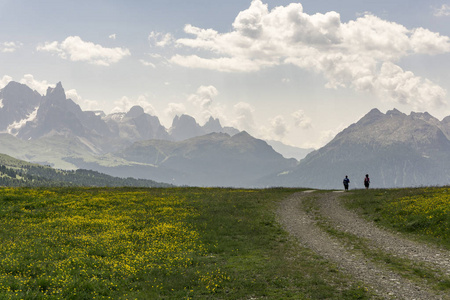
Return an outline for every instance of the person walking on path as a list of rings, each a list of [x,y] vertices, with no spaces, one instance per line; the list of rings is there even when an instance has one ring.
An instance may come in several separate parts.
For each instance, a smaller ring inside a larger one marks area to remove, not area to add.
[[[370,179],[368,174],[367,173],[364,179],[364,185],[366,189],[368,189],[370,184]]]
[[[344,184],[345,191],[348,191],[348,189],[350,181],[347,175],[346,175],[343,181],[343,186]]]

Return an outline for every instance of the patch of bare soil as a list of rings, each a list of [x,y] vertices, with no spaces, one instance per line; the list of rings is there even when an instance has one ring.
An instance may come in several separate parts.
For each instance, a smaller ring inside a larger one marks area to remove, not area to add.
[[[378,296],[387,299],[450,299],[450,295],[438,295],[425,286],[407,279],[386,267],[373,262],[362,253],[347,249],[343,241],[328,234],[318,226],[314,217],[302,209],[302,201],[313,194],[309,193],[297,193],[282,202],[277,212],[280,224],[304,246],[310,248],[318,254],[335,263],[342,272],[352,275],[356,279],[362,282]],[[423,263],[440,270],[445,274],[450,274],[450,253],[446,251],[404,239],[397,234],[380,229],[373,224],[361,219],[355,214],[343,208],[339,203],[338,193],[314,193],[314,197],[318,197],[318,202],[321,214],[328,218],[333,226],[338,230],[347,232],[367,240],[370,247],[384,251],[393,255]]]

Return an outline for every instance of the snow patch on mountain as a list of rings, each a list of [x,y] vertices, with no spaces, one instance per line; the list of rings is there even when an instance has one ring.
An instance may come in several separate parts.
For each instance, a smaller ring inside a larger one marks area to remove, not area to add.
[[[17,136],[18,133],[21,128],[26,125],[27,122],[31,122],[35,120],[39,107],[38,105],[26,118],[25,118],[21,120],[14,122],[7,127],[7,132],[12,135]]]

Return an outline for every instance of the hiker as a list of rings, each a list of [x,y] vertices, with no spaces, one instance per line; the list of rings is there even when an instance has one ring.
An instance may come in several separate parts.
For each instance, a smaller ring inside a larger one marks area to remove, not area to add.
[[[346,175],[343,181],[343,186],[344,184],[345,191],[348,191],[348,189],[350,181],[347,175]]]
[[[370,175],[366,174],[364,180],[364,185],[367,190],[369,188],[370,180],[369,176]]]

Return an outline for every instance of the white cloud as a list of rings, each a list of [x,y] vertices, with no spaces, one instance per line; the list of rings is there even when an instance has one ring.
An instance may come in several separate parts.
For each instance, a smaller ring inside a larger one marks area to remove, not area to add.
[[[217,88],[211,85],[207,86],[202,85],[197,89],[195,93],[189,95],[187,98],[188,103],[193,104],[193,116],[201,122],[208,120],[210,116],[217,117],[223,118],[223,107],[214,103],[214,98],[219,95]]]
[[[188,98],[188,101],[192,102],[194,104],[204,110],[209,108],[213,102],[213,98],[217,96],[218,95],[218,91],[215,87],[210,85],[211,86],[200,86],[197,90],[195,94],[191,94]]]
[[[156,111],[154,107],[147,100],[145,96],[141,95],[136,99],[131,99],[125,96],[118,100],[114,102],[115,106],[112,110],[111,112],[113,113],[124,112],[128,112],[132,107],[137,105],[142,107],[146,113],[150,114],[151,115],[156,115]]]
[[[298,110],[291,114],[294,119],[294,125],[302,129],[308,129],[312,127],[311,120],[310,118],[306,116],[303,110]]]
[[[271,126],[273,134],[278,137],[281,138],[282,138],[287,134],[288,130],[288,128],[283,116],[279,115],[278,115],[270,121]]]
[[[391,101],[403,103],[407,97],[411,103],[421,101],[417,105],[424,103],[441,103],[447,92],[437,85],[406,72],[409,76],[401,76],[397,73],[384,72],[383,64],[393,65],[402,58],[416,54],[424,54],[431,55],[450,52],[450,38],[423,28],[409,29],[400,24],[383,20],[373,15],[368,14],[346,23],[341,22],[339,14],[335,12],[319,13],[312,15],[305,13],[300,3],[292,3],[286,6],[280,6],[269,11],[267,5],[260,0],[253,0],[249,8],[239,13],[234,22],[232,32],[220,33],[212,29],[204,29],[188,25],[184,27],[185,32],[194,37],[175,40],[177,45],[199,50],[203,54],[175,55],[169,61],[184,67],[209,69],[224,72],[253,72],[264,68],[286,64],[291,64],[323,75],[327,81],[326,87],[331,88],[348,87],[373,92],[380,86],[380,80],[403,81],[396,85],[382,84],[383,88],[390,96]],[[424,90],[421,95],[428,98],[419,99],[412,89],[402,89],[402,93],[397,93],[396,87],[409,85],[413,80],[420,82]],[[395,77],[388,78],[389,74]]]
[[[23,46],[23,44],[19,42],[5,42],[1,44],[0,45],[0,52],[6,53],[10,53],[15,52],[15,51]]]
[[[413,109],[420,110],[424,110],[432,106],[437,107],[444,103],[444,98],[446,94],[446,90],[426,79],[416,76],[412,72],[406,71],[406,72],[398,66],[392,63],[386,62],[382,66],[378,76],[374,81],[374,91],[382,98],[394,99],[401,104],[408,104],[412,105]]]
[[[79,105],[82,109],[83,110],[101,110],[101,106],[98,101],[86,99],[84,99],[79,95],[75,89],[71,89],[66,91],[65,92],[67,98],[72,100]]]
[[[29,74],[26,74],[19,82],[23,84],[25,84],[32,89],[35,90],[42,95],[45,95],[48,88],[49,87],[55,87],[55,84],[50,84],[45,80],[40,81],[35,79],[33,75]]]
[[[142,59],[140,61],[142,65],[154,68],[156,68],[155,64],[152,63]]]
[[[84,61],[95,65],[108,66],[119,61],[125,57],[130,55],[130,51],[125,48],[106,48],[91,42],[85,42],[78,36],[70,36],[60,43],[56,41],[50,43],[46,42],[43,46],[41,45],[37,47],[37,51],[47,51],[56,54],[64,59],[68,59],[72,61]]]
[[[450,52],[450,41],[449,37],[445,36],[441,36],[439,33],[435,33],[423,28],[418,28],[414,30],[413,29],[413,33],[411,37],[411,43],[415,53],[434,54],[439,54],[443,53]]]
[[[148,38],[149,41],[152,46],[163,47],[167,46],[173,43],[174,39],[172,35],[169,33],[167,33],[165,34],[152,31],[149,35]]]
[[[0,80],[0,89],[5,87],[11,80],[12,82],[12,77],[7,75],[4,75]]]
[[[234,105],[234,112],[236,116],[236,120],[232,121],[232,125],[240,130],[245,130],[250,132],[254,131],[255,127],[255,123],[253,115],[255,111],[255,109],[248,103],[244,102],[240,102]]]
[[[166,116],[172,120],[176,115],[181,116],[181,115],[186,113],[186,108],[184,104],[182,103],[169,103],[167,108],[164,112]]]
[[[109,38],[113,40],[117,39],[116,38],[116,34],[112,34],[108,36],[110,37]]]
[[[450,5],[446,4],[443,4],[440,8],[436,9],[434,15],[440,17],[450,16]]]

